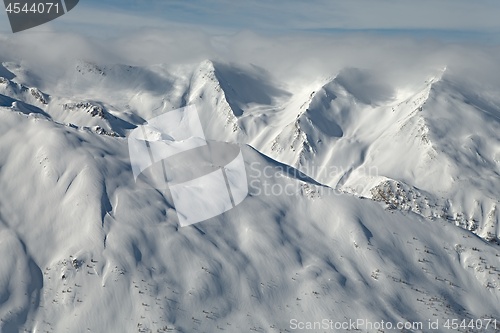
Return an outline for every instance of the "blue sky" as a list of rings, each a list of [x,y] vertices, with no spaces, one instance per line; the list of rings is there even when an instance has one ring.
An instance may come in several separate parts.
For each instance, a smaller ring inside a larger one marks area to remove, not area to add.
[[[375,0],[255,0],[137,0],[109,0],[105,1],[87,0],[86,4],[96,7],[113,8],[134,12],[138,15],[153,15],[170,21],[235,28],[268,29],[278,30],[285,29],[320,29],[333,28],[356,29],[414,29],[475,30],[493,30],[499,28],[500,1],[496,0]]]
[[[371,32],[386,34],[410,34],[448,38],[485,39],[496,39],[500,29],[500,1],[496,0],[325,0],[244,0],[80,0],[80,4],[70,13],[40,29],[68,30],[112,35],[124,30],[136,30],[142,28],[157,28],[162,29],[174,26],[184,26],[197,27],[208,31],[233,32],[248,30],[264,33],[292,33],[297,31],[306,32],[335,33],[350,31]],[[9,31],[5,12],[0,18],[0,31]]]

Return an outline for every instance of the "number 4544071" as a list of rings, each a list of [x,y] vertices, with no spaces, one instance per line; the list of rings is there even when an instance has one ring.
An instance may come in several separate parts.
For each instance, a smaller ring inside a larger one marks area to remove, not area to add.
[[[23,13],[28,14],[28,13],[39,14],[59,13],[59,3],[51,3],[36,3],[29,5],[26,3],[9,3],[6,8],[6,12],[10,14],[19,14]]]
[[[461,321],[458,319],[447,319],[444,324],[444,327],[448,329],[457,330],[460,328],[465,329],[474,329],[472,330],[480,329],[478,330],[484,329],[488,329],[488,328],[496,330],[498,329],[497,320],[495,319],[483,318],[485,319],[475,319],[477,320],[472,319],[468,320],[464,319]]]

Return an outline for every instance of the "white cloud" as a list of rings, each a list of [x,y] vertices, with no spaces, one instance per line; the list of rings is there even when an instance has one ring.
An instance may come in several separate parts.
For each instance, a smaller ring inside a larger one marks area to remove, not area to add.
[[[150,0],[136,2],[135,9],[148,5],[160,14],[155,15],[150,11],[134,13],[130,7],[115,11],[109,6],[82,3],[73,11],[52,23],[17,34],[0,35],[0,60],[28,61],[42,64],[54,64],[64,73],[64,62],[71,63],[76,59],[87,59],[102,63],[125,63],[135,65],[145,65],[155,63],[193,63],[208,58],[232,62],[257,64],[273,72],[278,78],[291,84],[324,79],[347,66],[372,69],[396,84],[410,82],[446,65],[467,70],[473,75],[495,82],[494,68],[498,68],[499,47],[482,45],[471,40],[463,40],[458,44],[408,36],[390,37],[383,34],[353,33],[315,33],[297,28],[337,27],[351,29],[431,29],[496,29],[499,23],[491,18],[499,13],[500,3],[489,0],[472,2],[463,0],[421,1],[399,0],[354,0],[350,1],[318,0],[307,2],[297,0],[277,1],[251,0],[237,4],[228,0],[183,1],[173,0],[167,2]],[[271,29],[274,25],[282,28],[279,33],[264,29],[257,33],[247,29],[230,29],[214,27],[209,20],[216,18],[238,20]],[[179,22],[171,21],[167,15],[179,14]],[[171,8],[170,14],[161,13],[162,8]]]
[[[497,77],[500,48],[472,43],[453,44],[429,40],[359,34],[323,35],[314,35],[306,33],[283,34],[270,36],[244,31],[233,35],[206,33],[196,28],[172,27],[168,31],[157,29],[142,29],[134,33],[126,33],[116,36],[89,37],[79,34],[48,31],[37,31],[30,33],[0,35],[0,60],[26,61],[37,64],[41,71],[45,68],[58,69],[62,74],[65,70],[65,63],[72,65],[77,58],[104,63],[124,63],[134,65],[190,63],[195,63],[207,58],[236,63],[251,63],[265,68],[270,71],[279,79],[293,86],[325,79],[335,74],[344,67],[354,67],[371,69],[394,84],[401,85],[425,79],[432,72],[445,66],[463,71],[484,81],[500,84]]]

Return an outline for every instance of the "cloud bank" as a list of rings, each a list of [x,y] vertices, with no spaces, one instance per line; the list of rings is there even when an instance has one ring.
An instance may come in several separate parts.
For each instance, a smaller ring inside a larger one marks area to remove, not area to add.
[[[496,84],[498,79],[492,74],[498,69],[499,43],[483,40],[478,42],[475,37],[484,36],[500,30],[500,2],[493,0],[470,1],[466,0],[419,1],[403,0],[356,0],[350,1],[328,0],[314,0],[307,2],[296,0],[251,0],[243,2],[224,0],[109,0],[103,1],[83,0],[75,10],[48,24],[18,34],[0,33],[0,61],[33,62],[43,72],[43,68],[50,68],[50,76],[56,77],[78,59],[102,63],[121,63],[135,65],[194,63],[207,59],[244,64],[254,64],[268,70],[280,80],[294,86],[323,81],[347,67],[365,68],[397,85],[403,85],[424,80],[432,73],[446,67],[473,77],[480,82]],[[468,37],[459,39],[437,38],[444,32]]]
[[[446,67],[463,73],[489,85],[500,84],[497,76],[500,47],[493,45],[483,45],[471,43],[448,43],[432,40],[412,39],[404,37],[391,37],[367,34],[317,35],[305,33],[284,34],[269,36],[247,31],[231,35],[207,33],[197,28],[176,28],[166,32],[160,29],[143,29],[112,38],[87,36],[80,34],[51,31],[22,34],[0,34],[0,60],[19,62],[25,61],[34,64],[43,72],[44,68],[50,68],[50,76],[58,76],[57,72],[64,73],[67,65],[72,65],[77,60],[86,60],[103,64],[119,63],[137,65],[195,63],[207,59],[244,64],[254,64],[270,71],[276,78],[293,86],[325,80],[347,67],[364,68],[369,69],[397,85],[402,85],[425,80],[430,74]]]

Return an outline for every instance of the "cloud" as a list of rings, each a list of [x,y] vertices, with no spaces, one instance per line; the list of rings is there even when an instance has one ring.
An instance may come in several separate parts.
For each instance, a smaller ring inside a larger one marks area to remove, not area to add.
[[[403,29],[462,29],[492,31],[500,26],[493,17],[499,14],[500,2],[489,0],[472,2],[464,0],[421,1],[399,0],[355,0],[349,1],[327,0],[314,0],[307,2],[296,0],[250,0],[243,2],[224,0],[109,0],[100,2],[83,0],[72,12],[48,24],[17,34],[6,33],[0,36],[0,60],[27,61],[63,73],[77,58],[102,63],[124,63],[133,65],[195,63],[207,58],[216,60],[261,66],[292,87],[300,87],[304,84],[319,84],[345,67],[366,68],[396,85],[403,85],[424,80],[430,73],[444,67],[455,68],[487,81],[495,82],[494,69],[498,69],[499,47],[494,43],[479,43],[472,39],[460,39],[458,44],[446,39],[434,39],[432,35],[375,33],[371,29],[386,29],[393,32]]]
[[[266,69],[292,89],[309,85],[320,84],[346,67],[369,69],[372,73],[396,86],[402,86],[422,82],[435,72],[447,66],[485,83],[500,85],[497,75],[500,50],[499,46],[478,44],[471,42],[454,43],[397,36],[390,37],[363,33],[332,35],[297,33],[270,35],[244,31],[234,34],[218,34],[205,32],[197,28],[173,27],[167,33],[161,29],[144,28],[132,33],[125,33],[112,37],[104,36],[100,37],[54,31],[38,31],[30,33],[0,35],[0,61],[31,62],[43,74],[44,68],[51,71],[45,75],[51,77],[64,74],[67,66],[73,66],[77,59],[92,61],[103,64],[110,63],[120,63],[142,66],[161,63],[170,65],[200,62],[205,59],[256,65]]]

